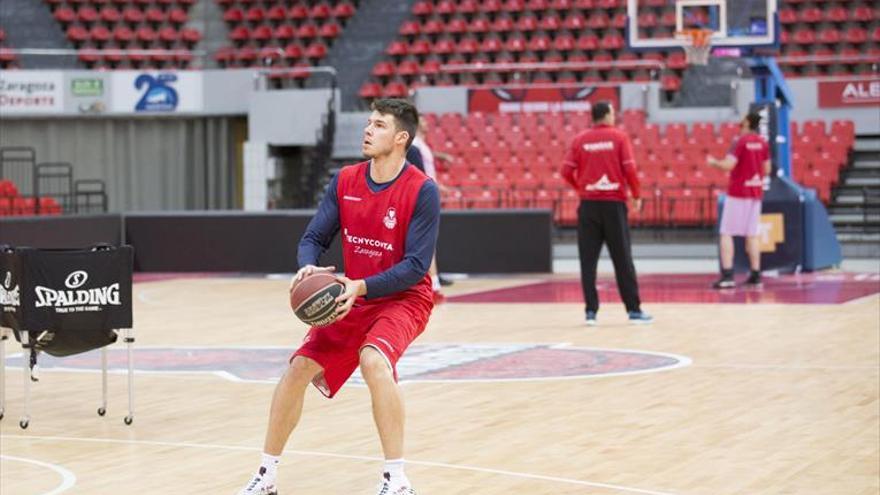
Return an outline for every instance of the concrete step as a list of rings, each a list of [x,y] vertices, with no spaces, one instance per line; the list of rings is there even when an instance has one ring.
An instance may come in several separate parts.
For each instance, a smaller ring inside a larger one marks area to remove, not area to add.
[[[842,184],[844,186],[857,186],[861,187],[868,186],[880,186],[880,176],[875,177],[847,177]]]
[[[852,165],[852,169],[865,170],[876,170],[880,171],[880,160],[867,160],[859,159],[854,161]]]
[[[870,214],[866,215],[863,213],[839,213],[835,214],[830,214],[829,217],[833,224],[868,225],[880,224],[880,214]]]
[[[872,152],[880,152],[880,137],[875,137],[858,137],[854,144],[854,151],[859,152],[865,151]]]

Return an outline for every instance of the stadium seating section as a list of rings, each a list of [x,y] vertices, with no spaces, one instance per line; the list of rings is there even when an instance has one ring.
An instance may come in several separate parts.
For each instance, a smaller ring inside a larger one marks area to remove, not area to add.
[[[291,2],[287,0],[264,0],[258,3],[252,0],[216,0],[225,8],[224,19],[228,25],[231,45],[218,50],[213,56],[222,67],[249,67],[258,66],[289,67],[289,71],[277,71],[273,77],[300,79],[308,78],[308,73],[301,68],[319,65],[333,43],[356,10],[355,4],[348,1],[309,2],[302,0]]]
[[[189,51],[195,48],[203,35],[197,30],[185,26],[189,20],[188,11],[198,0],[46,0],[52,8],[53,16],[62,26],[68,39],[76,49],[95,49],[108,51],[98,54],[86,52],[79,54],[79,60],[88,68],[124,69],[129,68],[190,68],[194,58]],[[156,50],[151,54],[123,53],[114,50],[139,50]]]
[[[0,217],[7,216],[36,215],[58,215],[62,213],[62,209],[55,199],[50,197],[43,197],[38,200],[32,197],[21,197],[16,186],[11,180],[0,180]]]
[[[363,84],[360,95],[365,98],[406,95],[409,89],[422,85],[490,85],[543,82],[608,82],[649,80],[653,77],[647,67],[614,68],[610,61],[661,61],[667,68],[656,76],[666,91],[677,91],[686,62],[683,51],[635,53],[627,50],[625,38],[626,0],[419,0],[413,8],[411,18],[400,27],[399,37],[386,48],[387,57],[374,67],[372,79]],[[784,71],[791,76],[837,75],[872,71],[871,62],[853,57],[873,55],[875,64],[880,52],[880,6],[866,0],[823,2],[827,7],[821,10],[815,1],[784,0],[779,8]],[[588,70],[548,70],[529,72],[508,70],[462,71],[441,71],[442,65],[508,62],[596,62],[604,64]],[[643,15],[640,24],[649,36],[671,35],[675,28],[675,10],[659,0],[656,12]],[[808,55],[834,55],[821,61],[797,60]]]
[[[560,174],[560,168],[570,139],[590,123],[590,116],[584,113],[490,114],[473,113],[469,115],[447,114],[426,116],[431,126],[430,140],[433,146],[456,157],[455,163],[439,163],[439,182],[451,188],[443,197],[444,208],[455,209],[495,208],[501,207],[524,208],[544,207],[553,209],[557,224],[574,225],[579,200],[573,189],[566,185]],[[725,190],[728,178],[724,172],[705,165],[707,155],[724,156],[740,127],[733,122],[717,127],[709,122],[695,123],[689,127],[683,124],[668,124],[663,128],[646,122],[644,112],[627,110],[621,114],[621,123],[631,136],[646,204],[642,214],[631,213],[635,225],[668,226],[705,226],[714,224],[717,216],[715,207],[717,195]],[[827,129],[824,121],[808,121],[793,125],[793,161],[798,180],[807,186],[815,188],[826,203],[830,200],[831,188],[836,182],[841,168],[846,164],[854,139],[854,127],[852,121],[833,121]]]

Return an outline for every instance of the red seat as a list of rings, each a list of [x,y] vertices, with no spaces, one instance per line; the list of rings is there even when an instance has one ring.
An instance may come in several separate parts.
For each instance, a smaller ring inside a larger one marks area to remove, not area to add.
[[[89,5],[86,5],[79,8],[77,12],[77,17],[79,21],[89,25],[95,22],[99,19],[99,14],[96,9]]]
[[[284,5],[278,4],[271,7],[266,11],[265,18],[270,21],[277,24],[281,23],[285,21],[287,17],[287,10]]]
[[[84,27],[77,25],[71,25],[66,32],[67,38],[75,43],[75,44],[82,43],[89,40],[89,32]]]
[[[135,25],[142,23],[144,21],[144,17],[142,13],[139,9],[132,7],[128,7],[123,11],[122,16],[124,21],[130,24]]]
[[[100,44],[106,43],[112,39],[113,35],[111,31],[102,25],[94,25],[90,31],[90,38],[94,41]]]
[[[77,17],[76,12],[71,9],[67,7],[60,7],[56,9],[53,15],[55,19],[63,24],[67,24],[76,21]]]
[[[244,21],[244,13],[240,8],[234,7],[225,11],[223,15],[223,20],[229,23],[239,23]]]
[[[327,46],[323,42],[319,41],[313,41],[306,49],[305,54],[307,58],[314,59],[321,59],[326,56],[327,50]]]
[[[188,21],[188,17],[187,12],[180,8],[172,8],[168,13],[168,21],[177,27],[187,23]]]
[[[342,1],[344,2],[337,3],[333,9],[332,15],[337,18],[346,19],[353,16],[355,13],[355,7],[350,3],[346,1]]]

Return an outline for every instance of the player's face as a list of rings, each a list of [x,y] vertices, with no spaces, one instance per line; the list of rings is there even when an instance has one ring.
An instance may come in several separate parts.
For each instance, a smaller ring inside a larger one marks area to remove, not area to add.
[[[607,123],[611,126],[614,126],[616,117],[615,110],[613,106],[609,106],[609,112],[606,118],[608,119]]]
[[[401,143],[405,145],[409,135],[404,131],[397,130],[393,116],[382,114],[377,111],[373,111],[368,119],[368,122],[364,132],[364,139],[362,145],[362,151],[365,156],[370,158],[390,154],[394,148],[395,144]]]

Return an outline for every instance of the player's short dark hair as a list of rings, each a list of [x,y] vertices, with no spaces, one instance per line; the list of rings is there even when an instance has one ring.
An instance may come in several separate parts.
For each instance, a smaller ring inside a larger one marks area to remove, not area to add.
[[[600,101],[593,104],[591,111],[592,117],[593,122],[598,122],[604,119],[611,111],[612,105],[610,101]]]
[[[419,123],[419,115],[415,106],[407,100],[390,98],[378,99],[371,104],[371,109],[385,115],[393,115],[397,131],[404,131],[409,134],[409,138],[406,144],[406,149],[408,149],[416,135],[416,131]]]
[[[762,118],[762,116],[758,113],[749,113],[745,118],[748,124],[749,129],[756,132],[759,128]]]

